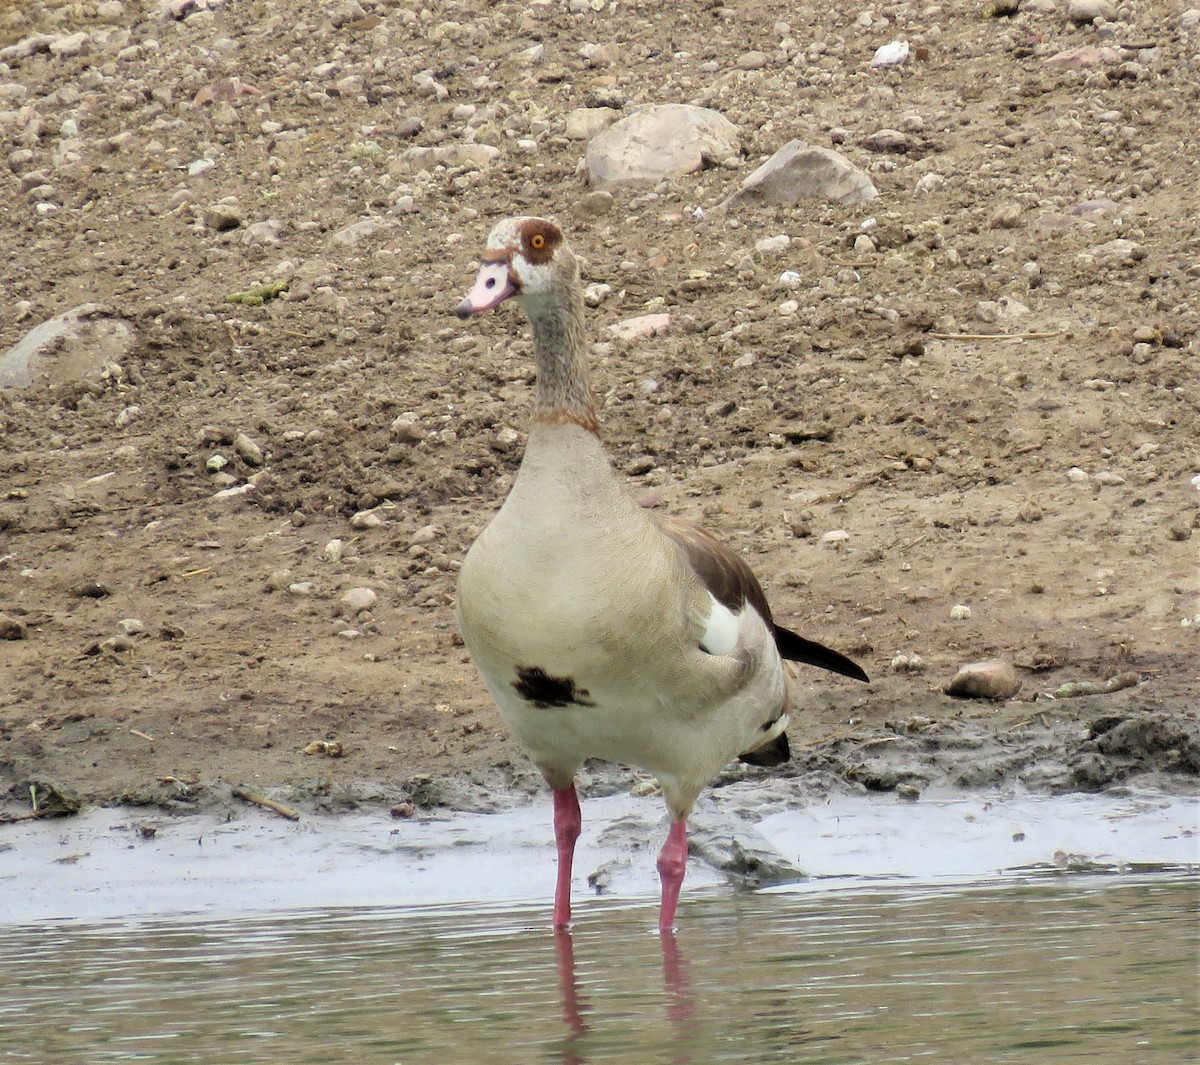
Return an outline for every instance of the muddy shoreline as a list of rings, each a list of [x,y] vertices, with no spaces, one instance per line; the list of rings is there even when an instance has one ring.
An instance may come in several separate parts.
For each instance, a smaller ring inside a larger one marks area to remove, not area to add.
[[[1153,787],[1169,794],[1190,795],[1200,792],[1200,717],[1194,709],[1164,710],[1150,692],[1136,689],[1099,697],[985,705],[930,696],[921,712],[873,724],[850,715],[843,726],[823,737],[794,740],[792,761],[770,770],[733,763],[713,782],[716,789],[740,782],[758,783],[769,793],[774,786],[803,798],[887,793],[914,802],[929,788],[958,791],[1016,789],[1039,794],[1086,793],[1127,786]],[[112,765],[97,765],[85,780],[45,772],[56,762],[45,745],[72,744],[75,727],[95,728],[95,722],[43,723],[26,764],[9,761],[17,777],[0,806],[4,818],[25,818],[33,812],[34,795],[44,817],[68,816],[88,806],[126,807],[146,814],[242,814],[262,796],[305,814],[332,814],[388,807],[397,820],[453,812],[493,812],[522,804],[545,789],[540,777],[503,733],[495,741],[512,754],[465,772],[449,772],[433,761],[425,773],[375,778],[359,774],[365,755],[350,738],[322,742],[327,754],[269,750],[258,762],[252,781],[185,771],[171,736],[160,740],[139,728],[125,729],[121,741],[145,745],[141,764],[175,768],[148,779],[130,766],[117,773]],[[639,771],[592,761],[579,776],[582,793],[595,796],[653,789],[653,778]],[[111,750],[115,736],[108,733],[106,749]]]

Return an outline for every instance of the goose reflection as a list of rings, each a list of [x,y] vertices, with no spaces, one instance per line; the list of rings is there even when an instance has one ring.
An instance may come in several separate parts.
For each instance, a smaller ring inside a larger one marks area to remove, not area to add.
[[[590,1030],[587,1017],[593,1010],[578,974],[573,938],[570,930],[558,929],[554,934],[562,1015],[566,1033],[561,1059],[564,1065],[587,1065],[586,1037]],[[663,985],[665,994],[665,1014],[675,1031],[676,1040],[682,1048],[690,1045],[694,1030],[695,1004],[688,963],[673,931],[659,931],[662,960]],[[685,1049],[671,1059],[677,1065],[686,1065],[694,1059]]]

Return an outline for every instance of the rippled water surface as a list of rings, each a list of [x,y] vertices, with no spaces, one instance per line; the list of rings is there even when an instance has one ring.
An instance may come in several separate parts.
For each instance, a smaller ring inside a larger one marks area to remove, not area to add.
[[[96,924],[51,922],[6,928],[0,959],[0,1061],[55,1063],[355,1063],[359,1065],[421,1065],[425,1063],[640,1062],[999,1062],[1146,1065],[1200,1061],[1197,984],[1199,883],[1194,877],[1063,877],[986,887],[865,892],[703,894],[686,900],[677,937],[662,939],[653,929],[657,912],[651,904],[590,905],[572,937],[555,937],[546,926],[546,906],[500,911],[431,909],[326,911],[224,921],[166,920]]]

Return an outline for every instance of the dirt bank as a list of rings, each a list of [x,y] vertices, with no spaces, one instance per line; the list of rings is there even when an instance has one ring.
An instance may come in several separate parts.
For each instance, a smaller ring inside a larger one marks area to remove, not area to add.
[[[870,688],[814,676],[787,772],[820,788],[918,789],[931,782],[1092,789],[1148,772],[1186,788],[1197,776],[1199,455],[1200,230],[1194,202],[1200,34],[1169,3],[1123,2],[1108,27],[1075,26],[1054,3],[993,20],[973,8],[752,3],[738,5],[429,3],[214,0],[175,20],[156,2],[1,4],[0,110],[4,352],[41,321],[85,303],[98,304],[117,348],[86,376],[0,389],[0,611],[8,640],[0,642],[0,788],[21,812],[37,780],[92,802],[203,808],[229,803],[231,784],[271,790],[306,809],[372,802],[479,806],[536,785],[461,650],[451,614],[457,565],[518,466],[533,368],[523,318],[514,310],[463,326],[450,316],[492,220],[521,210],[556,216],[609,296],[593,313],[595,376],[610,453],[639,498],[704,523],[750,556],[782,622],[857,657],[875,679]],[[585,202],[566,116],[585,105],[627,110],[653,102],[699,102],[725,113],[742,134],[743,163]],[[713,210],[755,165],[791,138],[840,147],[880,188],[876,202]],[[996,705],[950,700],[940,689],[961,663],[996,656],[1014,661],[1024,682],[1018,698]],[[669,332],[646,341],[614,340],[605,326],[651,309],[674,316]],[[1108,694],[1048,700],[1063,683],[1132,673],[1139,683]],[[405,150],[475,143],[500,148],[492,160],[432,163]],[[873,50],[899,36],[914,46],[906,66],[872,70]],[[257,306],[227,297],[281,281],[287,290]],[[1112,50],[1077,64],[1047,61],[1085,44]],[[342,601],[358,587],[376,593],[366,611]]]

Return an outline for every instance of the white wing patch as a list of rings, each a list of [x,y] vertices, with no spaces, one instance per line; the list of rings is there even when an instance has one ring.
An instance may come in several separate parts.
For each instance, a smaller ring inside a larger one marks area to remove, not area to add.
[[[700,648],[710,655],[725,655],[730,653],[737,647],[739,636],[739,617],[710,594],[710,611],[705,623],[705,629],[700,641]]]

